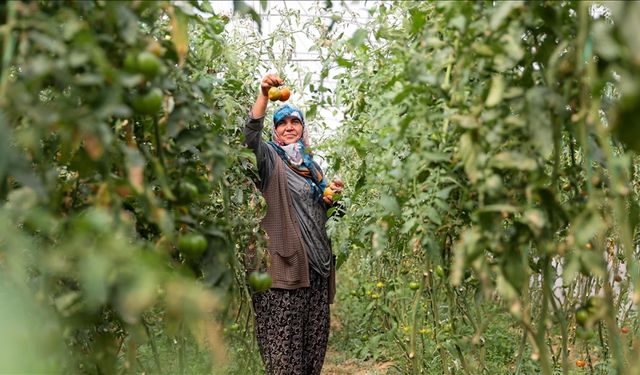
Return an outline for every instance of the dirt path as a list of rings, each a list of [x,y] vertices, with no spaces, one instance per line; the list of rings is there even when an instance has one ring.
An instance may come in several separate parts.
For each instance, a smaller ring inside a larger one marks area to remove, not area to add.
[[[321,375],[384,375],[388,373],[388,369],[392,364],[391,362],[377,363],[359,361],[352,359],[345,359],[344,356],[337,352],[332,348],[330,347],[327,352],[324,366]]]
[[[350,358],[349,353],[342,353],[332,346],[330,341],[321,375],[390,375],[395,372],[389,371],[393,363],[391,362],[384,362],[378,363],[371,361],[364,361]],[[331,321],[331,332],[334,333],[343,329],[340,319],[337,315],[332,314]]]

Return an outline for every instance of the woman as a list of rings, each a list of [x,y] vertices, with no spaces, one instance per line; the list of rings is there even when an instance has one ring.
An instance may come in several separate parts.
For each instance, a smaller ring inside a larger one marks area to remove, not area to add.
[[[327,183],[321,169],[314,161],[309,150],[307,127],[301,110],[285,104],[274,112],[271,142],[264,142],[261,137],[270,88],[285,83],[278,76],[269,74],[262,79],[261,88],[244,129],[246,145],[253,150],[256,155],[260,180],[258,184],[268,206],[267,212],[261,224],[267,235],[267,244],[269,256],[268,271],[273,281],[271,289],[254,294],[252,298],[255,314],[255,329],[259,347],[268,374],[320,374],[327,346],[329,331],[329,306],[335,293],[335,273],[330,241],[325,229],[326,213],[332,202],[330,197],[322,197]],[[335,180],[328,186],[336,193],[340,193],[343,187],[341,180]]]

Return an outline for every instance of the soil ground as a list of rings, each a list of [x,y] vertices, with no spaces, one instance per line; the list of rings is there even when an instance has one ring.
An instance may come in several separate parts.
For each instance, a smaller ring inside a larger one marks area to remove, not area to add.
[[[383,375],[388,374],[388,370],[392,364],[391,362],[375,363],[368,361],[359,361],[346,358],[332,348],[330,347],[327,352],[324,366],[321,375]]]
[[[392,367],[393,362],[385,362],[377,363],[373,361],[365,361],[349,358],[348,354],[339,352],[335,347],[332,347],[330,339],[323,368],[321,375],[388,375],[395,374]],[[334,333],[343,329],[342,324],[339,318],[336,314],[332,313],[331,320],[331,332]]]

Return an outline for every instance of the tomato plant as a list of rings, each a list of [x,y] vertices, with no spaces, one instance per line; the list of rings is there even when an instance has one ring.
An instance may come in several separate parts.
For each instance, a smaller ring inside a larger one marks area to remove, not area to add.
[[[424,2],[372,3],[356,31],[346,33],[349,11],[332,11],[332,1],[322,4],[323,17],[302,17],[290,9],[270,37],[259,35],[260,14],[242,1],[234,2],[236,13],[249,16],[258,26],[214,13],[208,2],[58,2],[14,1],[1,4],[3,54],[0,89],[0,221],[7,230],[0,235],[0,326],[6,333],[0,343],[7,372],[206,372],[223,360],[218,325],[226,326],[239,373],[260,372],[250,334],[250,289],[267,289],[267,274],[255,273],[245,280],[244,249],[256,249],[255,269],[264,267],[266,237],[257,229],[266,205],[255,187],[255,159],[242,146],[241,126],[255,93],[256,72],[262,69],[283,72],[291,67],[296,41],[290,22],[304,18],[303,32],[316,39],[311,48],[322,64],[318,75],[302,71],[300,82],[286,81],[307,100],[307,119],[330,134],[317,150],[346,182],[341,200],[346,215],[335,215],[327,222],[339,263],[337,315],[342,327],[333,340],[361,359],[390,360],[404,373],[569,373],[573,364],[603,373],[636,373],[638,349],[632,338],[637,322],[639,192],[639,127],[638,2]],[[209,346],[207,368],[192,368],[186,353]],[[327,108],[345,112],[338,128],[319,115]],[[286,101],[291,94],[282,88],[269,97]],[[26,336],[30,352],[11,341]],[[178,358],[168,365],[159,358]],[[157,343],[176,342],[166,349]]]
[[[416,277],[424,277],[424,292],[413,299],[400,291],[388,297],[385,310],[363,304],[349,324],[356,324],[353,335],[370,328],[367,320],[374,310],[377,321],[392,333],[393,322],[405,322],[405,327],[452,325],[447,335],[435,335],[432,342],[390,333],[385,337],[396,343],[407,373],[431,372],[448,373],[504,372],[504,364],[487,362],[486,345],[493,345],[493,317],[507,313],[516,329],[508,331],[517,343],[515,372],[531,367],[542,373],[569,372],[573,352],[585,350],[575,345],[574,313],[582,306],[575,318],[596,332],[597,342],[587,339],[585,355],[599,349],[599,366],[621,373],[636,366],[623,358],[636,349],[621,346],[618,320],[636,319],[620,306],[635,304],[630,292],[637,283],[635,248],[638,225],[638,178],[636,145],[632,140],[631,102],[637,104],[637,65],[620,54],[633,42],[628,38],[609,38],[639,30],[625,13],[638,10],[636,4],[544,3],[506,2],[494,4],[441,2],[380,5],[371,10],[372,19],[346,39],[340,39],[340,27],[318,28],[317,50],[324,60],[322,76],[339,82],[335,90],[319,90],[315,105],[345,105],[345,118],[334,139],[323,145],[349,185],[350,210],[331,231],[350,272],[368,274],[402,286]],[[630,270],[631,281],[613,276],[621,269]],[[352,309],[359,296],[344,295]],[[623,72],[630,87],[622,87],[618,72]]]
[[[244,286],[235,248],[252,242],[262,246],[261,234],[248,228],[257,228],[261,206],[257,191],[252,188],[250,159],[242,149],[238,125],[244,118],[249,104],[257,58],[243,57],[243,65],[227,62],[237,56],[221,36],[229,17],[216,15],[207,4],[162,2],[12,2],[0,4],[3,56],[0,83],[0,127],[4,136],[0,148],[0,219],[7,230],[0,238],[0,281],[1,317],[15,319],[15,326],[24,328],[31,351],[20,342],[11,353],[5,350],[18,335],[13,329],[0,344],[7,356],[0,358],[0,371],[18,372],[113,373],[125,371],[138,372],[151,365],[157,372],[186,373],[189,361],[185,357],[191,343],[207,349],[209,366],[222,364],[223,346],[214,317],[225,318],[225,304],[213,297],[215,288],[225,295]],[[165,358],[159,355],[164,341],[176,343]],[[212,72],[225,70],[225,77],[219,78]],[[45,323],[33,325],[32,316]]]

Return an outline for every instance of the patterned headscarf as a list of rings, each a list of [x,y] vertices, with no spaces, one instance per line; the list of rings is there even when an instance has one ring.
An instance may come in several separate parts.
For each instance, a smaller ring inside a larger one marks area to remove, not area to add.
[[[321,170],[313,160],[313,154],[307,150],[309,147],[307,127],[301,110],[295,107],[286,104],[276,109],[273,118],[272,139],[269,143],[274,149],[285,163],[295,172],[304,177],[312,189],[315,197],[320,199],[327,183]],[[286,117],[293,117],[297,118],[301,121],[303,129],[302,136],[296,142],[286,145],[276,132],[276,128],[279,123],[283,121]]]
[[[273,118],[272,139],[279,145],[284,146],[284,142],[280,139],[275,130],[278,124],[282,122],[286,117],[293,117],[298,118],[303,126],[303,133],[301,138],[305,146],[305,147],[309,148],[308,133],[303,114],[301,110],[295,107],[285,104],[277,109],[274,113]]]

